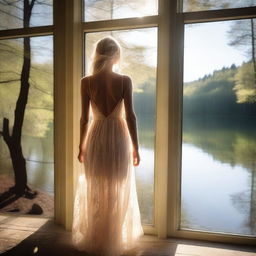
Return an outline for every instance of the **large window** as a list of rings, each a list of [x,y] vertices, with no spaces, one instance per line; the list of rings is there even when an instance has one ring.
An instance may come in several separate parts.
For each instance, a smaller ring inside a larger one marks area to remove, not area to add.
[[[141,160],[140,165],[135,169],[138,197],[142,220],[144,224],[154,224],[154,159],[155,137],[155,116],[156,88],[157,44],[157,28],[146,28],[144,29],[133,29],[107,32],[87,33],[85,38],[86,54],[86,72],[90,64],[90,59],[94,44],[100,39],[108,35],[115,37],[120,43],[122,48],[122,58],[120,66],[116,71],[130,76],[132,78],[134,94],[133,93],[134,105],[137,118]]]
[[[235,21],[226,21],[186,25],[185,32],[184,82],[183,95],[183,131],[182,162],[182,217],[181,227],[186,228],[224,232],[247,235],[255,235],[256,205],[255,169],[256,147],[255,127],[256,123],[256,86],[255,53],[256,39],[253,35],[256,31],[255,19]]]
[[[22,38],[23,27],[52,24],[52,1],[23,1],[0,1],[1,9],[1,15],[0,22],[2,35],[4,39],[0,40],[0,194],[0,212],[4,213],[8,212],[12,214],[29,214],[50,217],[54,217],[54,163],[53,140],[53,35],[42,36],[35,30],[36,36],[32,34]],[[12,33],[9,40],[5,33],[10,34],[11,30],[3,30],[11,28],[22,28],[18,31]]]
[[[199,238],[205,238],[216,241],[235,239],[252,243],[256,233],[256,197],[255,176],[256,140],[255,135],[256,115],[256,75],[255,54],[256,38],[255,1],[185,1],[177,7],[177,11],[183,18],[178,20],[179,36],[177,40],[182,40],[182,44],[177,44],[178,59],[181,63],[177,78],[179,85],[178,89],[180,100],[175,106],[180,110],[175,116],[177,123],[180,128],[176,135],[178,139],[172,138],[177,144],[181,142],[181,147],[177,155],[180,161],[176,170],[180,183],[180,191],[175,194],[181,200],[171,199],[179,205],[179,219],[172,228],[172,232],[182,237]]]

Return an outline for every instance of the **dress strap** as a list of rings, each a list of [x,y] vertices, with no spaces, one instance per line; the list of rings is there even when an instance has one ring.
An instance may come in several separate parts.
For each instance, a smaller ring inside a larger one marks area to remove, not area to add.
[[[89,94],[90,98],[92,98],[91,93],[90,79],[90,77],[88,77],[88,84]]]
[[[124,98],[124,93],[123,80],[123,74],[122,76],[122,95]]]

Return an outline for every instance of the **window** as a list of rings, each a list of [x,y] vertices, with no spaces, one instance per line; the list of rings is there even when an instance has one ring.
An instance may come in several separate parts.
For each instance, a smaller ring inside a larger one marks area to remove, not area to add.
[[[144,28],[142,29],[119,30],[117,31],[105,32],[87,33],[85,34],[86,70],[87,71],[90,64],[90,58],[94,45],[97,41],[105,36],[111,35],[118,40],[122,48],[122,58],[119,72],[128,75],[132,78],[134,94],[133,94],[134,106],[137,118],[139,142],[140,146],[141,163],[135,170],[138,197],[142,221],[145,224],[154,225],[154,159],[155,137],[155,122],[156,80],[157,54],[157,28]]]
[[[254,68],[255,50],[255,8],[253,1],[232,1],[233,5],[222,5],[223,1],[177,1],[177,5],[171,11],[170,35],[172,39],[170,45],[172,51],[170,59],[172,64],[170,71],[172,78],[170,82],[170,122],[169,155],[168,206],[168,235],[177,237],[217,241],[255,243],[255,197],[253,162],[255,152],[253,144],[255,136],[252,131],[255,124],[255,72]],[[200,5],[206,7],[206,3],[215,3],[215,8],[205,8],[203,13]],[[242,4],[234,6],[238,2]]]
[[[256,214],[254,206],[256,202],[255,193],[255,169],[254,165],[256,140],[254,133],[256,121],[255,117],[256,109],[256,96],[255,69],[254,65],[255,53],[254,49],[255,43],[254,33],[256,28],[254,19],[246,19],[237,21],[225,21],[185,25],[184,85],[183,90],[183,134],[182,157],[182,213],[181,228],[204,230],[246,235],[256,235],[255,222]]]
[[[27,30],[25,38],[21,35],[26,32],[22,29],[13,31],[4,29],[23,27],[23,15],[30,7],[33,15],[25,17],[24,27],[52,24],[52,18],[50,18],[52,11],[51,1],[36,1],[34,5],[29,1],[0,1],[1,9],[1,29],[0,54],[0,148],[0,209],[1,213],[24,214],[32,214],[52,218],[54,214],[54,165],[53,132],[54,127],[53,118],[53,37],[49,31],[49,35],[40,35],[40,32]]]

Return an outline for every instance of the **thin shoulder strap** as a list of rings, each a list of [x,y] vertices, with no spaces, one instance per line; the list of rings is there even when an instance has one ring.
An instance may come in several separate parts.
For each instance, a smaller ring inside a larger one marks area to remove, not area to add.
[[[88,86],[90,99],[92,97],[91,94],[91,90],[90,81],[90,77],[88,75]]]
[[[123,79],[123,74],[122,76],[122,95],[124,98],[124,92]]]

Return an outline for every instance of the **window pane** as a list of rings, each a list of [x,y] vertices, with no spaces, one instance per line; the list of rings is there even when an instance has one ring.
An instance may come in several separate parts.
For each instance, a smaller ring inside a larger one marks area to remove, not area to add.
[[[185,30],[184,76],[183,99],[183,133],[182,156],[182,172],[181,229],[195,229],[238,234],[247,235],[256,235],[256,229],[256,137],[255,133],[256,121],[256,106],[255,37],[254,39],[256,19],[250,20],[228,21],[186,25]]]
[[[188,0],[184,0],[183,3],[183,12],[190,12],[207,10],[211,10],[224,9],[232,8],[251,7],[256,6],[256,0],[244,0],[240,1],[228,0],[217,0],[219,1],[213,0],[192,0],[194,1]]]
[[[124,0],[84,0],[84,13],[85,21],[109,20],[123,18],[140,17],[153,15],[157,15],[158,11],[158,0],[132,0],[128,1]]]
[[[18,213],[25,214],[30,211],[34,214],[38,214],[42,216],[53,217],[54,211],[54,186],[53,141],[53,36],[45,36],[22,39],[0,40],[0,129],[1,133],[0,140],[0,212],[7,212],[13,211]],[[26,197],[20,197],[16,200],[12,200],[8,203],[5,201],[14,195],[7,192],[14,184],[17,188],[21,188],[27,185],[32,191],[27,191]],[[4,118],[9,119],[9,127],[10,137],[8,140],[8,132],[4,125]],[[24,121],[22,125],[22,109],[25,105]],[[26,105],[26,91],[28,88],[28,101]],[[15,107],[17,103],[18,108],[15,117]],[[19,98],[20,87],[23,92]],[[37,195],[33,198],[34,191],[37,191]],[[21,131],[21,141],[18,139]],[[25,164],[21,161],[24,156]],[[18,149],[20,145],[22,152]],[[25,48],[25,55],[23,51]]]
[[[148,28],[146,29],[137,29],[125,31],[118,31],[91,33],[86,34],[86,50],[86,74],[90,63],[90,58],[94,44],[100,39],[106,36],[111,35],[119,41],[123,50],[123,55],[120,67],[116,67],[116,72],[128,75],[132,78],[134,91],[133,95],[135,112],[137,117],[139,141],[140,147],[141,162],[139,166],[135,168],[136,180],[138,197],[142,220],[143,224],[153,224],[154,202],[154,149],[155,127],[155,105],[156,89],[157,37],[157,28]]]
[[[44,0],[36,1],[32,7],[31,5],[32,9],[31,15],[27,14],[24,21],[24,14],[25,10],[29,9],[29,6],[24,7],[27,1],[30,3],[32,2],[28,0],[24,1],[4,0],[0,0],[0,30],[8,29],[12,29],[16,28],[40,26],[49,25],[53,24],[53,0]],[[25,12],[28,13],[30,12]]]

